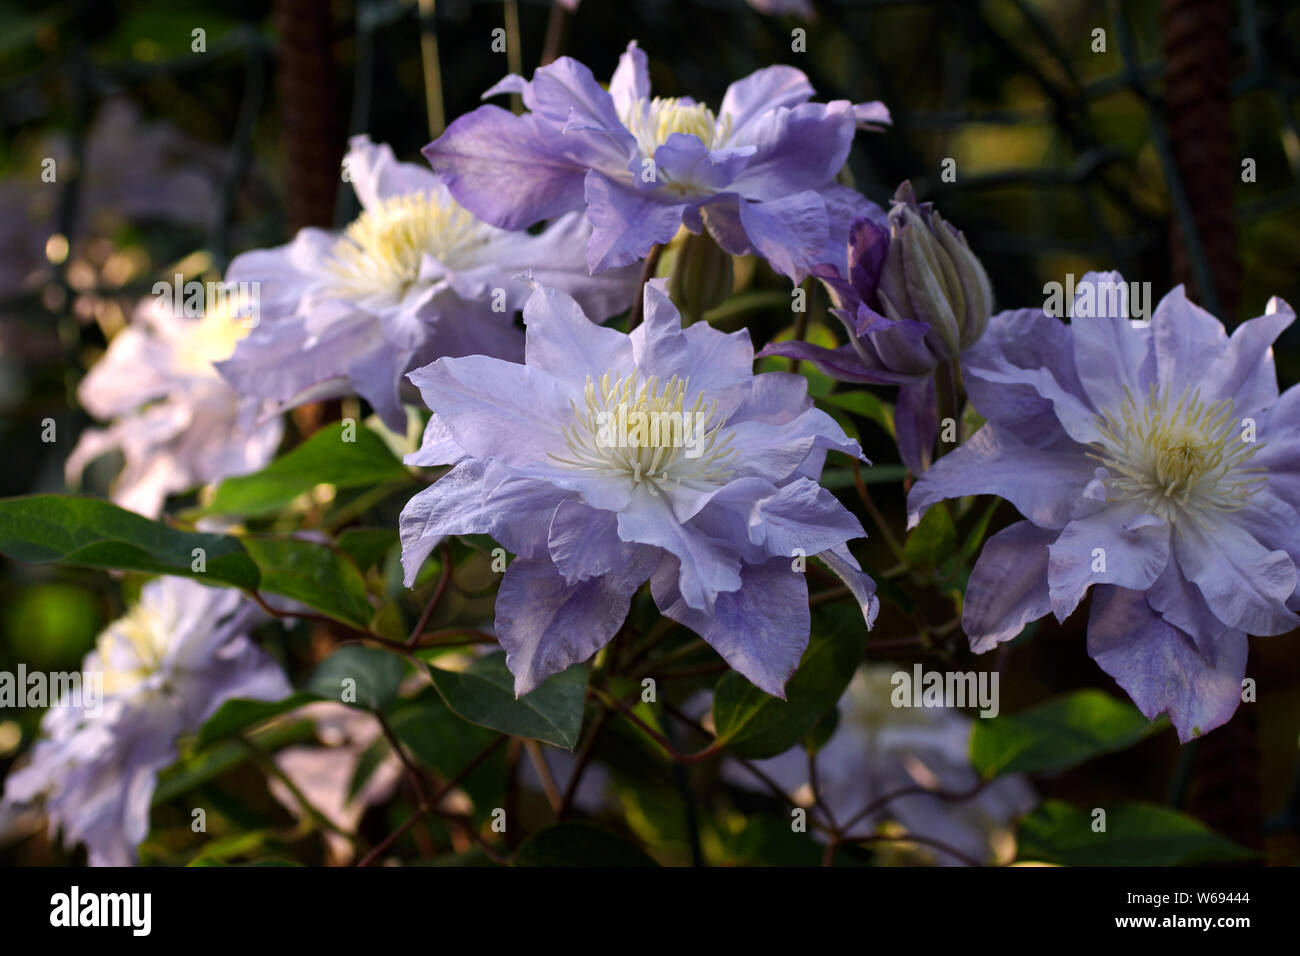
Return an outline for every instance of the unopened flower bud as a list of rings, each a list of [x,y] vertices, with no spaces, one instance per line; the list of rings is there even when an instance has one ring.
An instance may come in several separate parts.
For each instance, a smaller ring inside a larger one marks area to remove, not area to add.
[[[960,232],[942,219],[929,203],[917,204],[910,184],[905,182],[897,190],[889,216],[890,242],[875,291],[885,317],[898,321],[912,319],[930,325],[924,341],[940,361],[950,361],[979,339],[987,326],[993,306],[991,285],[983,268]]]
[[[708,311],[722,304],[731,293],[733,286],[733,257],[721,249],[708,234],[694,235],[683,229],[668,251],[674,256],[668,286],[669,295],[682,312],[684,324],[699,319]]]

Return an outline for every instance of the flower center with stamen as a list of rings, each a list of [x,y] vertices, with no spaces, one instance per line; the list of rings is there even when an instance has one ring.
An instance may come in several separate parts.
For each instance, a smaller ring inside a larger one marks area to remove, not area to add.
[[[155,609],[144,605],[136,605],[122,618],[109,627],[99,638],[97,644],[101,663],[104,668],[103,688],[108,694],[126,690],[144,680],[161,666],[167,647],[167,638],[162,617]]]
[[[639,100],[632,105],[624,119],[625,124],[636,140],[638,148],[643,155],[648,157],[675,132],[697,136],[708,150],[719,148],[730,137],[730,118],[725,116],[719,121],[705,104],[685,103],[676,98],[656,98],[652,100]]]
[[[1230,398],[1209,405],[1199,399],[1199,391],[1185,390],[1176,402],[1152,385],[1141,407],[1127,391],[1118,415],[1107,412],[1096,417],[1102,437],[1093,443],[1094,451],[1089,454],[1111,472],[1106,485],[1127,499],[1138,502],[1148,512],[1168,521],[1181,515],[1197,522],[1205,513],[1238,511],[1266,481],[1265,469],[1248,465],[1263,444],[1246,439],[1235,417]]]
[[[350,224],[335,244],[325,266],[335,277],[336,287],[345,294],[356,296],[376,295],[396,301],[418,280],[423,256],[428,253],[446,265],[489,239],[494,230],[449,198],[443,200],[430,193],[410,193],[384,199],[379,206],[366,210]]]
[[[597,383],[587,376],[583,405],[571,401],[576,421],[563,429],[568,455],[550,455],[557,462],[573,467],[627,478],[635,484],[645,484],[652,495],[685,482],[723,484],[731,473],[728,463],[736,453],[730,446],[733,435],[719,436],[726,420],[716,420],[717,401],[706,406],[703,392],[698,393],[692,406],[685,405],[690,381],[674,375],[662,384],[653,376],[640,383],[638,372],[619,379],[607,372]]]

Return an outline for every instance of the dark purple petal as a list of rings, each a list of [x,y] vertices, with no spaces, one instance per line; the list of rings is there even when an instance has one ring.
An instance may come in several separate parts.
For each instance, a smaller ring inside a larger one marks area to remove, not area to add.
[[[895,411],[895,429],[899,451],[903,462],[913,475],[921,475],[929,468],[938,431],[938,412],[934,377],[929,377],[919,382],[900,385]]]

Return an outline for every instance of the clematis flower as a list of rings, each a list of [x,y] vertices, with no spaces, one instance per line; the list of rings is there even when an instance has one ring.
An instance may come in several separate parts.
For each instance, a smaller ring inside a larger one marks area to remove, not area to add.
[[[1217,319],[1187,300],[1181,286],[1162,299],[1148,324],[1130,322],[1119,298],[1101,293],[1124,287],[1117,273],[1084,276],[1069,326],[1035,309],[1001,312],[963,362],[970,399],[989,424],[927,471],[909,494],[909,520],[914,524],[929,506],[944,498],[991,492],[1010,501],[1026,519],[989,538],[970,579],[962,617],[974,650],[986,651],[1050,612],[1063,621],[1095,585],[1088,630],[1088,652],[1150,719],[1167,712],[1184,742],[1229,720],[1240,699],[1249,634],[1272,635],[1289,631],[1299,623],[1296,562],[1300,559],[1300,389],[1279,395],[1270,345],[1295,316],[1289,306],[1274,297],[1263,316],[1245,322],[1229,337]]]
[[[83,663],[84,681],[100,678],[105,696],[96,713],[79,702],[58,702],[44,715],[41,734],[26,765],[9,775],[0,809],[11,812],[17,807],[43,805],[52,835],[62,828],[66,847],[85,843],[91,866],[134,864],[136,846],[148,835],[150,806],[158,773],[176,759],[176,738],[196,730],[222,703],[234,697],[277,701],[291,691],[281,668],[245,635],[258,611],[233,590],[208,588],[190,580],[166,577],[145,584],[138,604],[107,628]]]
[[[809,361],[825,374],[842,381],[900,386],[896,413],[899,445],[904,462],[915,475],[928,469],[938,425],[936,390],[932,374],[940,364],[954,360],[981,338],[993,310],[992,288],[986,273],[959,231],[942,219],[930,203],[917,204],[910,182],[898,186],[886,221],[859,218],[851,225],[847,256],[813,270],[831,294],[834,315],[845,325],[850,344],[831,349],[796,340],[769,344],[759,355],[780,355]]]
[[[344,164],[364,211],[341,235],[316,228],[303,229],[289,245],[238,255],[227,271],[228,283],[256,282],[260,291],[260,323],[219,371],[241,392],[288,405],[351,393],[362,395],[390,427],[404,434],[407,424],[398,389],[406,372],[438,357],[480,354],[516,359],[522,352],[522,333],[513,326],[513,316],[530,288],[518,275],[528,269],[536,279],[573,293],[593,316],[603,319],[627,308],[635,295],[636,269],[595,277],[588,275],[580,252],[590,231],[579,215],[562,216],[539,235],[501,230],[479,220],[455,202],[429,169],[396,161],[389,147],[354,136]]]
[[[537,70],[531,82],[511,74],[484,95],[519,92],[531,112],[519,117],[490,104],[457,119],[424,152],[457,201],[490,223],[513,230],[571,210],[584,209],[594,229],[587,246],[587,263],[592,273],[637,262],[655,245],[669,242],[683,224],[695,235],[707,230],[729,254],[759,254],[796,282],[845,243],[849,221],[873,212],[873,204],[835,180],[847,157],[856,127],[873,128],[889,122],[888,110],[880,103],[809,103],[814,91],[803,73],[789,66],[769,66],[730,86],[717,113],[690,98],[651,98],[646,55],[633,41],[622,56],[607,92],[584,65],[566,57]]]
[[[820,802],[814,805],[810,783],[810,755],[804,747],[796,747],[776,757],[753,761],[753,765],[825,822],[826,811],[841,826],[888,795],[919,787],[951,797],[971,793],[966,799],[944,799],[925,792],[912,792],[885,802],[851,828],[856,835],[896,823],[908,833],[937,840],[969,858],[993,862],[999,845],[1008,839],[1016,819],[1032,810],[1038,800],[1027,780],[1020,775],[1006,775],[977,790],[979,778],[968,758],[972,721],[957,709],[896,707],[891,704],[893,666],[873,665],[859,669],[839,703],[839,720],[832,736],[814,754]],[[723,765],[723,775],[729,782],[750,789],[762,789],[754,774],[730,760]],[[942,865],[960,865],[963,861],[955,855],[923,845],[920,849]]]
[[[435,414],[409,464],[456,466],[408,503],[399,519],[407,585],[444,534],[488,533],[514,555],[497,596],[495,627],[521,696],[549,675],[590,657],[616,633],[637,588],[649,578],[655,602],[665,615],[699,633],[730,665],[766,692],[779,695],[806,647],[810,623],[806,583],[791,557],[817,555],[849,583],[870,624],[878,608],[873,585],[843,543],[863,534],[859,521],[817,483],[828,449],[860,456],[860,447],[808,399],[804,378],[784,373],[752,374],[753,349],[746,331],[725,334],[701,322],[683,329],[661,279],[651,281],[644,292],[645,322],[629,335],[591,323],[570,296],[538,287],[523,309],[528,333],[524,365],[486,357],[444,358],[410,375]]]
[[[149,517],[158,517],[167,496],[230,476],[253,472],[271,460],[282,438],[282,423],[261,399],[241,397],[217,374],[213,363],[228,356],[247,329],[247,319],[235,318],[230,308],[210,309],[202,318],[177,314],[166,297],[143,299],[134,311],[132,323],[115,336],[106,353],[91,369],[78,387],[78,400],[93,417],[113,422],[106,428],[91,428],[84,431],[65,464],[66,479],[72,484],[91,461],[108,452],[120,449],[126,463],[111,492],[114,503]]]

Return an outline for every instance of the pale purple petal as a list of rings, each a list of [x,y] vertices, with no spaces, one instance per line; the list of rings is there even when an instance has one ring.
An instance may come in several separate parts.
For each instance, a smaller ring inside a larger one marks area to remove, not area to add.
[[[509,565],[497,595],[495,628],[511,671],[515,676],[515,695],[525,695],[548,677],[588,658],[605,645],[624,622],[632,594],[650,575],[659,557],[649,550],[631,564],[609,574],[589,578],[573,585],[567,584],[550,560],[517,559]]]
[[[1050,548],[1049,575],[1052,609],[1058,620],[1063,621],[1072,613],[1090,586],[1098,584],[1112,584],[1141,592],[1154,583],[1168,563],[1170,554],[1170,528],[1165,522],[1145,523],[1147,516],[1135,505],[1123,503],[1108,506],[1086,517],[1076,519],[1067,524]]]
[[[1108,586],[1099,589],[1093,600],[1088,631],[1088,650],[1093,659],[1127,691],[1144,715],[1152,719],[1166,712],[1176,727],[1180,740],[1186,742],[1227,722],[1239,705],[1247,653],[1247,639],[1240,631],[1226,630],[1219,640],[1217,663],[1209,664],[1197,650],[1191,638],[1152,612],[1141,593]]]
[[[1028,521],[1021,521],[997,533],[987,540],[971,574],[962,611],[962,629],[969,636],[972,652],[983,653],[1018,635],[1027,623],[1038,619],[1051,612],[1048,577],[1049,547],[1056,538],[1056,531],[1039,528]]]
[[[1198,586],[1209,606],[1224,624],[1249,634],[1266,635],[1285,633],[1300,623],[1300,618],[1286,609],[1286,603],[1297,586],[1296,566],[1284,551],[1267,549],[1230,520],[1222,519],[1205,531],[1190,523],[1180,524],[1174,537],[1175,554],[1185,576]]]
[[[614,182],[593,169],[585,178],[585,199],[593,231],[587,247],[587,264],[592,273],[629,264],[643,258],[655,244],[666,244],[675,236],[681,225],[686,203],[668,203],[660,199],[657,192],[633,190]]]
[[[995,494],[1011,502],[1022,515],[1041,527],[1062,528],[1070,521],[1075,502],[1093,476],[1093,462],[1081,455],[1031,448],[997,425],[987,424],[961,446],[938,460],[913,487],[908,497],[909,527],[914,527],[926,509],[941,500],[973,494]]]
[[[805,575],[792,569],[789,559],[778,558],[765,563],[744,565],[738,589],[718,595],[712,613],[705,613],[686,602],[676,586],[681,577],[672,560],[665,560],[651,579],[652,592],[662,613],[697,632],[737,671],[766,693],[784,699],[786,682],[796,669],[808,642],[810,622]]]
[[[585,166],[555,151],[548,135],[541,131],[532,116],[518,116],[498,107],[487,104],[455,120],[438,139],[424,148],[424,155],[459,204],[491,224],[508,229],[520,229],[584,206]]]

